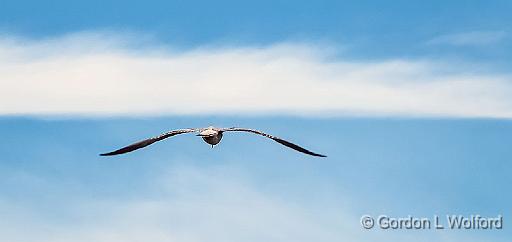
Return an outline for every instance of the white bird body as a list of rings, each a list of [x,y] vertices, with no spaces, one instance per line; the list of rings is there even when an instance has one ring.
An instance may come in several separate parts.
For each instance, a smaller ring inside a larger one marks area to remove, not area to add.
[[[212,146],[212,147],[216,145],[221,141],[224,132],[236,132],[238,131],[247,132],[260,135],[271,139],[283,145],[303,153],[314,156],[323,157],[327,157],[324,155],[318,154],[285,140],[262,132],[260,131],[251,129],[234,127],[230,128],[217,128],[210,126],[206,128],[183,129],[173,130],[155,137],[140,141],[135,143],[112,152],[105,153],[99,155],[104,156],[108,156],[122,154],[126,153],[145,147],[154,143],[173,136],[180,134],[195,132],[198,132],[197,136],[201,136],[204,141]]]
[[[204,141],[209,144],[213,146],[218,144],[221,141],[222,137],[222,132],[219,132],[219,130],[211,126],[207,128],[199,132],[200,133],[196,136],[201,136]]]

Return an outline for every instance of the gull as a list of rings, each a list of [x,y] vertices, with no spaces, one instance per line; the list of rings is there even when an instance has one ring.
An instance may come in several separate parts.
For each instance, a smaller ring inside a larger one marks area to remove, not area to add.
[[[117,150],[111,152],[100,154],[100,156],[109,156],[122,154],[126,153],[145,147],[154,143],[176,135],[195,132],[199,133],[195,136],[200,136],[204,141],[212,146],[212,148],[220,142],[223,136],[223,132],[247,132],[260,135],[271,139],[283,145],[300,152],[310,155],[320,157],[327,157],[321,154],[315,153],[290,142],[274,136],[265,133],[257,130],[244,128],[235,127],[227,128],[218,128],[210,126],[206,128],[194,128],[173,130],[162,134],[158,136],[140,141],[127,146]]]

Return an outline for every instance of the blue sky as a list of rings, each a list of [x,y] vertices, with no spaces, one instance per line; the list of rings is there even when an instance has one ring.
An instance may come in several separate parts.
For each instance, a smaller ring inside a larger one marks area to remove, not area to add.
[[[512,7],[510,1],[494,1],[490,3],[483,1],[392,1],[320,1],[313,3],[305,1],[259,1],[255,2],[225,1],[148,1],[144,2],[104,1],[69,2],[56,0],[43,2],[31,1],[5,1],[0,12],[0,27],[8,31],[34,37],[42,37],[83,30],[105,29],[119,31],[139,31],[156,35],[158,40],[184,47],[215,43],[226,44],[254,44],[271,43],[289,40],[324,41],[350,46],[350,56],[368,59],[392,57],[441,56],[460,57],[497,62],[505,66],[510,56],[510,36],[506,35],[496,43],[479,46],[435,46],[423,44],[438,36],[474,32],[511,32],[511,27],[506,23],[511,21],[509,11]]]
[[[4,143],[0,148],[0,239],[10,241],[316,241],[506,241],[512,234],[507,225],[511,215],[512,197],[508,191],[512,134],[512,79],[510,73],[512,4],[507,1],[396,1],[392,3],[380,1],[266,1],[250,2],[228,1],[156,1],[133,3],[118,1],[45,1],[6,1],[0,8],[0,130]],[[117,157],[102,157],[98,154],[171,129],[208,126],[257,128],[328,155],[324,160],[306,156],[265,139],[247,134],[229,134],[213,149],[193,135],[178,136],[133,153]],[[493,216],[504,215],[504,230],[443,230],[407,231],[363,230],[358,221],[363,214],[428,217],[451,214]]]

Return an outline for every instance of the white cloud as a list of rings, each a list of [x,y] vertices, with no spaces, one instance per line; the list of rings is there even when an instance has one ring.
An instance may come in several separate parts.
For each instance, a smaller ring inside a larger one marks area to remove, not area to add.
[[[470,31],[472,32],[467,32],[452,34],[448,34],[439,36],[427,42],[429,44],[443,44],[459,46],[475,46],[495,44],[503,40],[506,36],[506,31]]]
[[[426,60],[389,60],[370,62],[356,61],[331,57],[328,50],[313,45],[285,43],[260,47],[208,47],[182,51],[174,51],[164,45],[149,45],[132,48],[133,37],[119,36],[112,34],[87,33],[42,40],[22,40],[14,38],[3,38],[0,43],[0,114],[16,114],[113,115],[126,114],[133,115],[241,113],[246,114],[275,113],[334,116],[355,114],[377,115],[476,117],[512,117],[512,92],[511,77],[507,74],[490,74],[474,73],[461,67],[459,63],[444,63]],[[460,67],[447,69],[444,65]]]

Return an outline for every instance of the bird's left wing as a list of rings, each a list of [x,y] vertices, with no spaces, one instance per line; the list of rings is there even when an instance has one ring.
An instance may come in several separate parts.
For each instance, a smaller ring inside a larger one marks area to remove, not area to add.
[[[188,133],[197,131],[200,129],[178,129],[180,130],[175,130],[167,132],[155,137],[144,140],[138,142],[114,151],[108,153],[100,154],[100,156],[109,156],[127,153],[147,146],[152,144],[158,141],[180,134]]]
[[[265,137],[269,138],[283,145],[293,149],[295,150],[309,155],[321,157],[325,157],[327,156],[321,154],[315,153],[297,145],[290,142],[282,139],[262,132],[257,130],[249,129],[245,128],[231,127],[233,128],[228,128],[220,129],[221,132],[234,131],[239,131],[248,132],[264,136]]]

